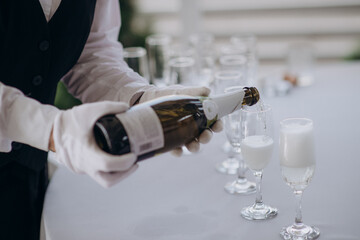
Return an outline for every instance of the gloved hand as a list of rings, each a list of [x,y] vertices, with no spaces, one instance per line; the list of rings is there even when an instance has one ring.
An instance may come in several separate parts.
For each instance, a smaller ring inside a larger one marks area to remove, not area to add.
[[[53,136],[54,146],[56,150],[56,159],[72,170],[77,173],[86,173],[104,187],[109,187],[115,184],[136,170],[138,166],[134,164],[136,160],[136,156],[132,153],[119,156],[112,155],[105,152],[98,147],[93,136],[93,127],[97,119],[107,114],[120,113],[125,111],[129,108],[125,103],[104,101],[100,102],[80,105],[69,110],[62,111],[56,116],[53,127]]]
[[[168,95],[178,95],[201,96],[208,96],[210,92],[210,89],[206,87],[197,87],[177,85],[172,85],[174,86],[160,87],[150,86],[145,90],[140,99],[140,103],[144,102],[160,97]],[[220,132],[223,127],[221,120],[218,120],[210,129],[206,130],[200,135],[198,139],[197,139],[184,146],[191,152],[195,152],[199,151],[200,147],[200,143],[204,144],[209,142],[212,136],[212,132]],[[178,157],[183,153],[181,147],[176,149],[171,152]]]

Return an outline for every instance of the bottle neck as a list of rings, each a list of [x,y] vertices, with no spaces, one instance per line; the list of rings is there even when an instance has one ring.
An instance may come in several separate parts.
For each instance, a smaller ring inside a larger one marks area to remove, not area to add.
[[[222,117],[240,109],[242,109],[241,108],[243,104],[243,100],[245,95],[245,91],[242,89],[239,90],[211,97],[204,99],[203,103],[204,113],[208,120],[216,120],[222,118]]]

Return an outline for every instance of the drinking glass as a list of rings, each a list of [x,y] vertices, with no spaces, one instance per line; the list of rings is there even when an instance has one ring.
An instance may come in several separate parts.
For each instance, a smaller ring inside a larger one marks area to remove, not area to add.
[[[240,72],[234,71],[219,71],[215,73],[215,78],[214,82],[215,86],[215,91],[213,91],[217,94],[221,94],[224,93],[226,88],[236,86],[238,86],[242,84],[242,76]],[[236,174],[239,166],[239,161],[234,157],[235,153],[230,143],[229,145],[231,146],[226,148],[227,159],[217,164],[216,163],[216,168],[219,172],[227,174]],[[226,142],[224,146],[229,146]]]
[[[240,71],[228,70],[220,70],[215,73],[214,78],[214,88],[215,86],[214,92],[217,94],[222,94],[224,93],[226,88],[237,86],[241,86],[244,87],[244,78],[243,80],[244,74],[239,70]]]
[[[307,43],[297,43],[289,46],[287,61],[288,74],[291,76],[296,77],[296,85],[301,87],[305,86],[309,86],[313,84],[314,80],[314,65],[315,59],[314,54],[314,50],[311,44]]]
[[[303,192],[309,183],[314,173],[316,163],[315,158],[315,152],[313,130],[313,120],[302,118],[289,118],[280,122],[280,147],[279,151],[280,157],[280,163],[282,175],[284,180],[292,189],[296,198],[296,212],[295,223],[287,227],[284,227],[280,233],[283,239],[299,239],[310,240],[319,238],[320,233],[319,229],[315,227],[306,225],[302,222],[301,201]]]
[[[148,61],[150,76],[150,82],[155,85],[160,86],[165,86],[167,82],[165,82],[167,71],[167,63],[169,56],[169,48],[171,41],[171,36],[164,34],[154,34],[146,37],[146,46],[148,54]]]
[[[219,59],[220,69],[223,70],[238,71],[243,74],[242,84],[246,85],[248,84],[247,79],[246,72],[247,74],[247,60],[245,56],[243,55],[238,55],[225,55],[220,57]]]
[[[191,47],[195,50],[195,57],[194,55],[195,62],[197,79],[202,85],[210,87],[213,83],[213,71],[215,66],[214,35],[207,33],[192,33],[188,38],[188,42]]]
[[[253,33],[238,33],[233,35],[230,38],[230,42],[236,46],[245,48],[248,52],[256,52],[257,38]]]
[[[195,33],[190,35],[188,39],[190,46],[194,48],[196,53],[196,63],[197,67],[199,70],[204,69],[212,69],[214,66],[215,62],[214,41],[214,36],[208,33]]]
[[[239,110],[228,115],[223,118],[225,131],[228,140],[232,147],[232,151],[228,155],[228,161],[232,161],[238,163],[237,174],[237,178],[233,181],[226,183],[224,187],[225,191],[231,194],[236,194],[245,195],[255,193],[256,189],[255,187],[255,183],[248,181],[245,174],[247,170],[247,167],[241,155],[241,150],[240,146],[241,138],[241,113]],[[230,87],[225,89],[225,93],[241,90],[244,87],[240,86]]]
[[[243,218],[250,220],[263,220],[272,218],[277,215],[277,209],[263,203],[261,189],[261,183],[264,169],[270,161],[273,150],[273,130],[272,113],[271,106],[260,103],[253,106],[241,109],[241,135],[242,139],[240,145],[243,157],[248,167],[254,174],[256,181],[256,196],[255,203],[252,205],[244,208],[240,211]]]
[[[169,62],[169,74],[166,81],[167,85],[182,84],[180,85],[189,86],[195,86],[199,84],[196,82],[195,71],[195,62],[194,58],[190,57],[173,57]],[[192,153],[184,146],[182,147],[183,155],[192,155]],[[201,152],[201,146],[200,148],[199,152],[200,150]]]
[[[230,39],[231,44],[237,49],[245,49],[246,53],[247,63],[247,72],[246,74],[248,82],[255,83],[256,81],[257,75],[256,77],[258,65],[257,52],[257,38],[254,34],[250,33],[237,33],[239,34],[234,34]]]
[[[127,62],[128,66],[138,73],[143,77],[149,81],[150,75],[149,77],[149,72],[147,58],[146,49],[145,49],[141,47],[127,47],[129,48],[124,48],[124,49],[123,53],[125,62]]]
[[[169,54],[169,58],[171,59],[181,57],[191,57],[195,59],[196,55],[195,49],[191,46],[189,44],[179,43],[174,43],[170,45]]]
[[[244,55],[248,52],[247,48],[243,45],[227,44],[225,44],[221,46],[220,47],[219,54],[221,58],[221,56],[236,55]]]
[[[170,85],[179,84],[187,86],[192,86],[196,85],[195,78],[195,60],[191,57],[177,57],[172,59],[169,62],[169,76],[167,81],[169,86]]]

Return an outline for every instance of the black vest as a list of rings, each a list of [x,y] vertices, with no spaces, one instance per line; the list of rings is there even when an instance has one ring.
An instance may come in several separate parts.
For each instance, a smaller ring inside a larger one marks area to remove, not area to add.
[[[62,0],[60,5],[55,13],[49,22],[46,21],[42,8],[38,0],[22,0],[18,1],[10,0],[0,0],[0,81],[6,85],[15,87],[22,91],[24,94],[45,104],[53,104],[58,81],[75,65],[83,49],[89,34],[94,14],[96,0]],[[38,170],[42,169],[46,164],[47,153],[24,144],[17,143],[13,143],[13,150],[9,153],[0,153],[0,166],[5,164],[10,161],[17,161],[33,169]]]

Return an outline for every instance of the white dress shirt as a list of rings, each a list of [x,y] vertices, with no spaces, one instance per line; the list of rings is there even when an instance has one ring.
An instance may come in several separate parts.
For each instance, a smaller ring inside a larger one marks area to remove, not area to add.
[[[61,0],[39,0],[40,3],[43,9],[44,14],[47,20],[48,22],[54,14],[57,9],[59,6],[61,2]]]
[[[130,69],[123,60],[122,55],[122,46],[117,40],[118,35],[120,28],[120,16],[118,0],[97,0],[93,22],[89,36],[82,53],[77,63],[62,80],[65,84],[70,92],[84,103],[104,100],[121,101],[125,102],[131,105],[137,100],[148,86],[146,80],[141,77]],[[2,84],[0,80],[0,152],[7,152],[11,150],[11,142],[16,141],[27,143],[39,149],[48,150],[48,142],[54,118],[58,110],[52,106],[41,104],[34,100],[24,96],[21,92],[14,88]],[[45,17],[49,21],[59,6],[61,0],[39,0],[43,9]]]

